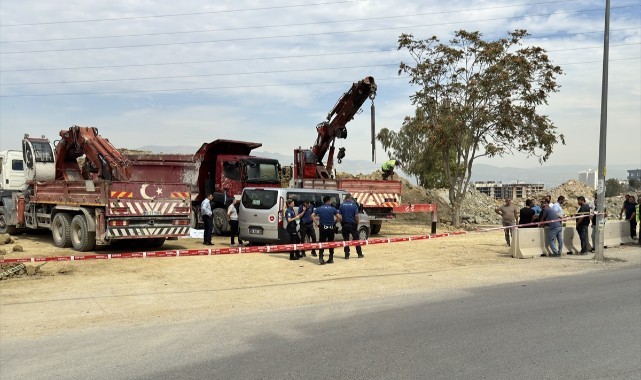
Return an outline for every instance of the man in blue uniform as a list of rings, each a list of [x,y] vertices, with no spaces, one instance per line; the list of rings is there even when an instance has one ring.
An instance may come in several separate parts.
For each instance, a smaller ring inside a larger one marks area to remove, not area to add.
[[[323,205],[316,208],[313,212],[313,218],[318,218],[319,226],[319,242],[329,242],[334,241],[334,226],[337,218],[340,222],[340,215],[335,207],[332,206],[331,201],[331,197],[327,195],[323,197]],[[329,258],[326,263],[323,258],[324,249],[320,247],[319,254],[319,261],[320,265],[329,264],[333,263],[333,257],[334,249],[329,247]]]
[[[339,213],[341,217],[342,233],[343,239],[344,241],[359,240],[358,232],[357,229],[359,221],[359,212],[357,203],[352,198],[351,194],[347,194],[344,201],[339,208]],[[345,259],[349,259],[350,253],[350,246],[344,246]],[[356,250],[359,258],[363,258],[361,246],[356,246]]]
[[[316,235],[314,228],[314,219],[312,215],[314,208],[310,203],[309,200],[305,199],[298,209],[299,214],[303,213],[303,214],[300,220],[300,235],[301,243],[305,243],[306,237],[309,237],[312,243],[316,243],[317,240]],[[316,258],[316,250],[312,249],[311,255]],[[306,255],[304,250],[301,251],[303,257],[307,256]]]
[[[290,243],[295,245],[300,243],[300,237],[297,231],[297,225],[296,220],[300,219],[303,213],[296,214],[294,210],[294,199],[288,199],[286,203],[287,208],[284,213],[285,219],[287,223],[286,228],[290,238]],[[298,250],[292,250],[290,253],[290,260],[299,260],[302,256]]]

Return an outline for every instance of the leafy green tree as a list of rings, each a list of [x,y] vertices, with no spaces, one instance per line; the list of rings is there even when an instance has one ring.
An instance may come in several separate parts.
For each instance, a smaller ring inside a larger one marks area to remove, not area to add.
[[[641,190],[641,181],[638,179],[632,178],[634,179],[629,179],[629,188],[632,190]]]
[[[398,49],[408,51],[411,62],[401,62],[398,74],[409,74],[411,84],[419,88],[410,98],[416,109],[415,116],[406,118],[401,129],[396,133],[383,128],[377,137],[390,156],[398,157],[406,164],[404,170],[422,179],[425,184],[445,183],[449,190],[449,199],[453,210],[452,220],[456,225],[460,224],[460,208],[469,187],[473,164],[476,158],[501,156],[518,151],[538,157],[540,162],[547,161],[556,142],[565,143],[564,136],[556,134],[556,128],[548,117],[539,113],[538,108],[546,104],[550,94],[559,90],[556,77],[562,73],[561,67],[552,65],[544,48],[522,45],[522,39],[529,35],[525,30],[510,31],[508,37],[492,41],[483,41],[481,33],[459,30],[448,44],[441,43],[437,36],[421,41],[408,34],[401,34]]]
[[[625,188],[618,180],[614,178],[611,178],[606,180],[606,191],[605,196],[608,197],[617,196],[625,192]]]

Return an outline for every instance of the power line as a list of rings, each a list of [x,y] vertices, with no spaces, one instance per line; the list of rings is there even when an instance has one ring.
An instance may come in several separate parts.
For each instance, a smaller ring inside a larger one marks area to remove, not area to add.
[[[37,50],[20,51],[0,52],[0,55],[33,53],[56,52],[78,51],[133,48],[163,46],[195,44],[244,41],[300,37],[307,37],[325,35],[346,34],[401,29],[439,26],[466,23],[516,19],[527,17],[536,17],[563,14],[583,13],[597,11],[602,11],[602,9],[592,9],[588,10],[572,11],[547,13],[532,15],[483,19],[421,25],[406,26],[379,28],[345,31],[339,31],[312,33],[295,34],[291,35],[265,36],[236,38],[214,40],[158,43],[99,47],[77,48],[59,49]],[[614,7],[612,9],[618,9],[634,7],[641,7],[641,5],[630,5],[632,6]]]
[[[232,31],[256,29],[276,28],[298,26],[308,26],[326,24],[363,21],[370,21],[388,19],[434,15],[485,10],[509,8],[523,6],[552,4],[578,1],[576,0],[555,0],[557,1],[540,2],[486,7],[434,12],[420,13],[391,16],[385,16],[369,18],[363,18],[323,21],[307,23],[300,23],[273,25],[253,26],[232,28],[185,31],[164,32],[135,34],[117,35],[82,37],[71,37],[61,38],[43,39],[8,41],[0,41],[0,44],[5,43],[21,43],[64,41],[79,40],[116,38],[133,37],[144,37],[164,35],[171,35],[201,33]]]
[[[77,20],[44,22],[36,23],[13,24],[1,25],[0,27],[14,27],[31,26],[44,25],[59,24],[78,23],[93,22],[114,21],[125,20],[144,19],[170,17],[176,17],[200,15],[243,12],[292,8],[328,5],[346,3],[360,2],[365,0],[345,0],[341,1],[337,1],[321,3],[301,4],[279,6],[252,8],[230,10],[210,11],[172,14],[158,15],[138,16],[111,18]]]
[[[227,62],[262,60],[279,59],[302,58],[325,56],[342,55],[366,53],[387,52],[395,51],[398,49],[394,48],[393,49],[354,51],[348,52],[339,52],[297,55],[276,56],[266,57],[260,57],[238,58],[224,59],[210,60],[192,61],[157,63],[134,64],[122,65],[89,66],[54,68],[42,68],[18,69],[0,70],[0,72],[44,71],[59,70],[99,69],[108,68],[136,67],[145,66],[183,65],[188,64],[216,63]]]
[[[294,69],[273,70],[265,71],[241,72],[216,73],[210,74],[177,75],[173,76],[143,77],[108,79],[85,80],[63,81],[33,82],[11,83],[6,83],[0,84],[0,86],[17,86],[38,85],[61,84],[94,83],[116,82],[146,80],[175,79],[198,78],[223,76],[242,75],[273,74],[299,72],[304,72],[332,70],[374,67],[380,67],[397,66],[399,63],[385,63],[381,64],[373,64],[353,66],[333,67],[316,68]],[[562,49],[548,50],[546,52],[556,52],[580,50],[602,48],[602,46],[591,46],[589,47],[582,47]],[[641,42],[637,43],[610,45],[612,47],[635,45],[641,45]]]
[[[110,91],[98,92],[59,93],[37,94],[0,95],[0,98],[35,97],[62,96],[99,95],[129,94],[142,93],[180,92],[193,91],[227,90],[232,89],[263,88],[282,87],[297,86],[304,86],[328,84],[347,83],[347,81],[326,81],[324,82],[290,83],[280,84],[242,85],[190,88],[166,89],[142,90]],[[557,64],[561,66],[596,63],[602,63],[602,60],[595,60],[593,61],[588,61]],[[611,62],[618,61],[641,60],[641,56],[637,57],[616,59],[610,59]],[[409,77],[393,77],[389,78],[376,79],[379,82],[390,80],[409,79]]]
[[[52,68],[25,68],[0,70],[0,73],[11,72],[40,71],[69,70],[94,69],[115,68],[154,66],[179,65],[230,62],[243,61],[281,59],[302,58],[325,56],[344,55],[367,53],[384,53],[397,51],[396,47],[391,49],[354,51],[344,52],[319,53],[315,54],[295,55],[260,57],[238,58],[210,60],[172,62],[158,63],[129,64],[125,65],[84,66]],[[588,31],[569,33],[543,35],[535,37],[531,36],[527,38],[536,39],[572,36],[597,33],[602,33],[602,30]],[[611,31],[621,31],[641,29],[640,27],[633,28],[611,29]],[[614,46],[629,45],[627,44],[620,44]],[[548,50],[551,51],[562,51],[560,50]]]
[[[319,68],[295,69],[274,70],[268,71],[242,72],[219,73],[211,74],[181,75],[175,76],[147,77],[131,78],[109,79],[89,80],[67,81],[62,82],[58,81],[52,82],[34,82],[1,84],[0,86],[36,85],[57,84],[91,83],[106,82],[134,81],[139,80],[177,79],[221,76],[244,75],[267,74],[272,74],[298,72],[304,72],[360,68],[377,67],[398,66],[397,62],[393,63],[385,64],[374,64],[351,66]]]

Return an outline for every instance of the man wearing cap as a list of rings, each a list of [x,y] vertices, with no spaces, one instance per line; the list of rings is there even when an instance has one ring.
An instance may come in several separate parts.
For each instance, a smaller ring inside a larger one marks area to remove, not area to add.
[[[359,212],[357,203],[352,198],[351,194],[346,194],[344,202],[339,206],[339,213],[341,217],[342,236],[344,241],[359,240],[358,231],[357,229],[359,220]],[[350,246],[344,246],[345,259],[349,259],[350,253]],[[355,247],[359,258],[363,258],[362,249],[360,245]]]
[[[323,204],[315,209],[312,214],[316,220],[318,217],[319,227],[319,242],[330,242],[334,241],[334,228],[336,220],[340,221],[341,217],[337,209],[332,204],[331,197],[327,195],[323,197]],[[329,264],[333,263],[334,248],[329,248],[329,259],[325,262],[323,258],[324,248],[319,248],[319,261],[320,265]]]
[[[312,243],[316,243],[317,241],[316,235],[314,227],[314,219],[312,215],[314,211],[314,207],[311,205],[309,200],[305,199],[298,209],[298,214],[303,213],[300,222],[300,239],[301,243],[305,243],[306,238],[308,237]],[[316,250],[312,249],[311,255],[316,258]],[[300,250],[302,255],[304,258],[306,255],[304,250]]]

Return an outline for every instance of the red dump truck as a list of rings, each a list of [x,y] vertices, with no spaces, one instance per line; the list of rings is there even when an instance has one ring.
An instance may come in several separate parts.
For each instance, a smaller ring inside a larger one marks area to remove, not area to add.
[[[174,182],[158,183],[145,176],[138,181],[132,180],[132,164],[116,150],[107,139],[100,136],[96,128],[74,126],[67,130],[62,130],[54,150],[48,139],[25,136],[22,143],[25,184],[21,189],[14,188],[9,191],[3,191],[0,206],[1,232],[18,233],[28,229],[49,229],[52,233],[54,244],[59,247],[72,247],[78,251],[92,251],[96,245],[107,245],[116,241],[136,240],[148,247],[160,247],[167,238],[188,236],[190,217],[190,194],[188,185]]]
[[[244,187],[280,187],[280,165],[278,160],[251,156],[251,151],[263,145],[259,143],[219,139],[209,143],[204,143],[195,154],[144,154],[126,153],[125,155],[132,164],[132,180],[138,180],[145,178],[149,178],[160,183],[178,181],[189,185],[191,193],[191,225],[194,229],[201,220],[200,205],[205,196],[211,192],[214,196],[212,205],[214,232],[219,235],[229,231],[229,226],[227,218],[227,208],[236,196],[240,196]]]

